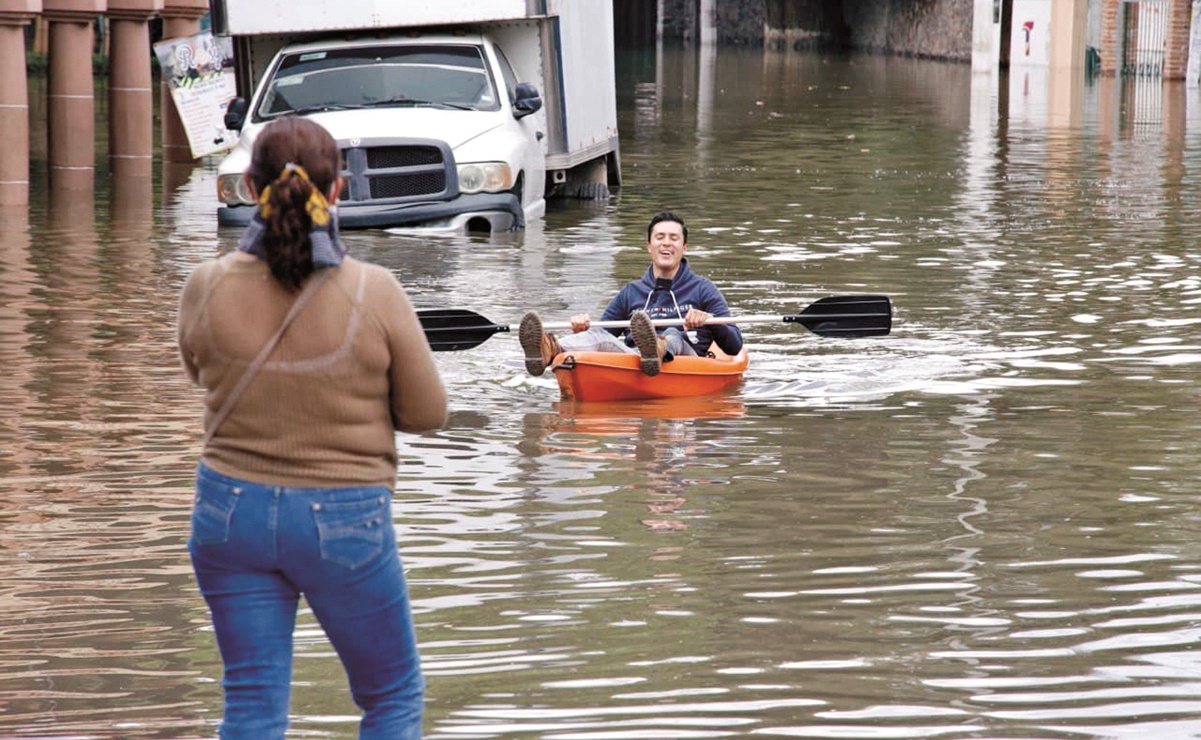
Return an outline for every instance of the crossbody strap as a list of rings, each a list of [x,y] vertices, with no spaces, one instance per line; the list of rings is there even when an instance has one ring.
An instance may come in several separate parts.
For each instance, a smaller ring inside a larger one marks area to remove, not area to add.
[[[206,448],[220,426],[228,417],[237,401],[263,366],[289,326],[301,312],[304,306],[334,270],[325,269],[312,277],[295,300],[276,331],[265,343],[240,378],[216,414],[203,439],[202,449]]]

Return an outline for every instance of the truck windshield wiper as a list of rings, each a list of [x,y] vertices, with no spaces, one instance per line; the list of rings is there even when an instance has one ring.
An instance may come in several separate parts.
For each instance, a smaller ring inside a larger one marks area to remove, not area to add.
[[[301,106],[285,112],[297,115],[303,115],[320,112],[362,109],[368,106],[360,104],[324,103],[320,104]]]
[[[462,110],[477,110],[474,106],[462,104],[409,98],[405,97],[398,97],[374,101],[359,107],[405,106],[411,106],[415,107],[424,106],[429,106],[439,108],[448,108]]]

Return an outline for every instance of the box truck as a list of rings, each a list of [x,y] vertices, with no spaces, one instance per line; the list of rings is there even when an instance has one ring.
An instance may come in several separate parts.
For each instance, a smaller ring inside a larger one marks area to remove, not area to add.
[[[526,222],[543,216],[547,197],[606,199],[620,181],[611,0],[211,0],[215,33],[230,37],[234,51],[238,96],[226,108],[225,126],[239,132],[238,143],[218,166],[219,224],[247,224],[256,206],[243,179],[257,134],[271,121],[286,115],[307,116],[330,131],[342,151],[344,186],[337,208],[343,228],[430,227],[455,231],[497,231],[523,228]]]

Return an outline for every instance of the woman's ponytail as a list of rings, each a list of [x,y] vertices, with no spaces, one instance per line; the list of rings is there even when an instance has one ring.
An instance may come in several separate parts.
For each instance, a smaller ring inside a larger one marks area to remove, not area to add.
[[[338,176],[339,155],[335,142],[326,130],[307,119],[291,116],[276,121],[265,128],[255,144],[249,175],[259,195],[259,214],[264,226],[261,242],[265,259],[275,279],[287,290],[297,292],[314,269],[311,235],[315,227],[326,228],[330,220],[326,194],[331,193]]]
[[[311,218],[304,207],[313,194],[315,186],[306,176],[297,176],[294,164],[291,168],[285,167],[279,178],[262,190],[260,197],[260,214],[267,227],[262,239],[266,254],[266,260],[275,279],[286,289],[292,292],[298,291],[304,281],[313,271],[312,251],[309,236],[312,227]]]

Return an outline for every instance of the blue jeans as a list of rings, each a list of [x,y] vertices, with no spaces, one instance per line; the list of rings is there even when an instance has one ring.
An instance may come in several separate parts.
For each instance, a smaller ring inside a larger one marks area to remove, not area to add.
[[[390,740],[420,738],[424,689],[407,591],[391,515],[391,492],[385,487],[333,488],[302,488],[261,485],[223,475],[200,463],[189,550],[200,589],[210,609],[224,669],[225,709],[219,732],[222,740],[282,740],[288,725],[294,629],[299,597],[302,592],[345,667],[354,701],[364,711],[359,738]]]
[[[622,338],[612,334],[606,329],[597,327],[584,332],[556,336],[562,350],[579,352],[588,351],[631,353],[637,354],[639,350],[626,344]],[[673,356],[696,356],[696,351],[686,340],[682,328],[669,327],[662,332],[667,341],[667,351]]]

